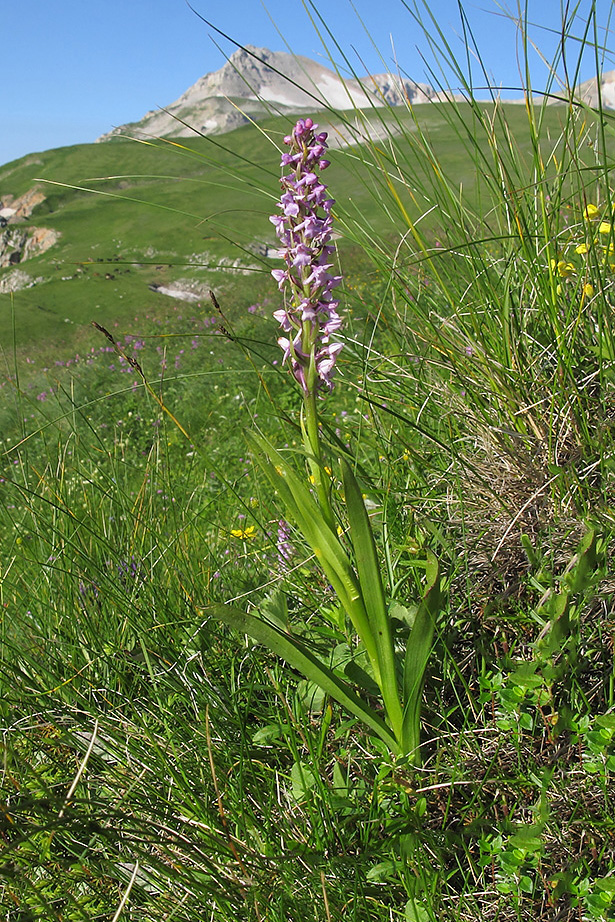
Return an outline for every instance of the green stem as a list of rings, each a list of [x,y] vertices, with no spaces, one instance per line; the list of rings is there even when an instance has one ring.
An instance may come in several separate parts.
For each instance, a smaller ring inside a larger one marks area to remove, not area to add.
[[[304,411],[302,421],[302,429],[305,448],[319,504],[324,520],[337,539],[337,525],[331,503],[331,481],[324,468],[321,443],[319,438],[318,411],[316,401],[316,375],[312,360],[306,377],[308,388],[304,395]],[[396,693],[396,685],[393,671],[392,676],[384,677],[382,673],[378,647],[365,605],[363,591],[358,580],[356,586],[356,597],[338,592],[338,597],[364,645],[370,659],[376,681],[381,689],[386,688],[389,693],[383,692],[387,709],[395,733],[401,734],[402,713]],[[390,680],[395,688],[395,694],[391,694]]]
[[[302,423],[303,438],[311,474],[313,479],[319,504],[326,522],[332,531],[336,532],[336,524],[331,503],[330,492],[330,481],[324,469],[321,445],[319,435],[319,426],[318,411],[316,401],[316,377],[313,356],[307,374],[308,391],[304,393],[304,409]]]

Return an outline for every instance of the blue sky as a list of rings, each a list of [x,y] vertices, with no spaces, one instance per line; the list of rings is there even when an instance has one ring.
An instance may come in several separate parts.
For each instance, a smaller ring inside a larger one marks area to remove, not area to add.
[[[2,45],[0,56],[0,165],[30,152],[89,141],[115,126],[141,117],[147,110],[170,104],[203,74],[218,69],[235,47],[208,28],[182,0],[3,0],[1,5]],[[316,4],[337,42],[360,74],[394,68],[392,42],[399,65],[410,79],[429,82],[422,55],[429,55],[428,43],[406,7],[414,8],[414,0],[320,0]],[[238,42],[294,52],[327,62],[322,43],[305,8],[312,9],[311,0],[191,0],[193,8]],[[516,28],[502,12],[507,0],[464,0],[463,4],[485,64],[496,85],[519,86]],[[527,0],[532,36],[548,58],[552,58],[561,28],[561,0]],[[430,7],[455,54],[463,58],[464,50],[457,0],[432,0]],[[546,68],[532,51],[532,80],[538,90],[544,85]],[[612,0],[595,0],[602,29],[609,23]],[[578,36],[593,0],[574,0],[581,13],[572,32]],[[581,72],[581,80],[594,75],[594,63],[589,59]],[[612,55],[604,60],[604,70],[615,68]],[[572,58],[577,45],[573,39],[568,46]],[[516,11],[518,0],[509,0]]]

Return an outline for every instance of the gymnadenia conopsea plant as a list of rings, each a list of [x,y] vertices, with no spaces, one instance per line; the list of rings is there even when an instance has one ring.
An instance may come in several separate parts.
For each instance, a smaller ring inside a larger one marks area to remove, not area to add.
[[[279,213],[271,218],[282,247],[279,252],[285,266],[272,272],[284,297],[284,306],[274,313],[283,333],[278,340],[291,373],[302,391],[301,431],[302,435],[301,466],[296,465],[288,453],[279,451],[258,432],[249,436],[259,463],[284,505],[286,518],[298,528],[329,582],[353,631],[355,660],[343,668],[316,655],[304,639],[268,617],[266,611],[250,614],[229,605],[214,605],[208,610],[222,621],[266,646],[322,689],[363,722],[395,754],[416,762],[420,760],[420,705],[424,675],[432,647],[435,619],[441,605],[439,569],[435,556],[428,551],[422,563],[425,568],[424,587],[404,649],[399,650],[383,582],[377,546],[363,496],[348,455],[338,458],[339,480],[331,476],[335,447],[326,443],[319,422],[319,407],[333,386],[332,377],[342,344],[332,338],[342,327],[336,290],[342,278],[332,273],[332,209],[334,202],[320,176],[330,164],[326,158],[327,136],[309,119],[300,119],[284,142],[290,150],[282,155],[282,193],[278,203]],[[375,681],[383,707],[373,704]]]

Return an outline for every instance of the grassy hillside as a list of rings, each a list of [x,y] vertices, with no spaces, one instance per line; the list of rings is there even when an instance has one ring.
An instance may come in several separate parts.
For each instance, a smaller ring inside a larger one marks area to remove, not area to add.
[[[0,168],[0,194],[19,196],[38,184],[47,198],[32,214],[29,224],[57,229],[62,237],[50,250],[18,267],[32,277],[46,280],[13,296],[0,295],[0,343],[5,351],[14,342],[31,350],[41,344],[74,348],[90,321],[126,323],[138,305],[140,314],[162,310],[166,299],[149,291],[149,284],[164,285],[178,279],[195,279],[213,287],[227,284],[230,262],[245,266],[251,277],[267,276],[271,263],[263,260],[259,246],[276,244],[269,218],[278,189],[277,157],[270,138],[279,145],[290,123],[279,117],[214,138],[195,138],[182,145],[156,140],[149,144],[126,140],[56,149],[24,158]],[[455,193],[475,208],[486,191],[481,163],[461,144],[445,111],[449,103],[416,107],[417,126],[403,109],[371,113],[370,120],[377,130],[388,124],[392,139],[381,145],[384,160],[401,159],[423,187],[436,180],[424,154],[426,138],[445,175],[455,177]],[[338,151],[328,176],[336,191],[340,219],[347,215],[346,226],[351,229],[356,220],[374,236],[398,234],[400,226],[399,202],[383,200],[383,188],[372,180],[378,165],[358,158],[354,146]],[[515,136],[531,172],[532,144],[523,107],[508,104],[504,109],[507,128]],[[430,208],[424,194],[414,199],[404,187],[402,204],[415,219]],[[554,107],[544,112],[545,134],[558,138],[564,110]],[[436,210],[422,223],[446,233],[448,216]],[[343,124],[342,116],[329,128],[334,142]],[[402,144],[395,138],[401,124],[407,134]],[[473,119],[470,108],[461,106],[461,115]],[[12,270],[0,271],[0,280]],[[414,148],[408,138],[417,138]]]
[[[283,119],[180,147],[121,141],[49,152],[0,169],[0,191],[19,195],[46,178],[48,195],[30,222],[61,231],[59,244],[21,268],[50,280],[0,299],[0,338],[7,370],[0,378],[0,713],[3,719],[0,783],[0,906],[8,922],[195,921],[236,922],[607,922],[615,911],[615,694],[612,542],[615,534],[614,238],[612,160],[606,121],[568,107],[528,110],[469,103],[380,112],[362,145],[339,149],[340,118],[331,129],[330,169],[315,166],[336,202],[331,228],[314,173],[290,193],[283,264],[262,257],[279,193],[279,140],[290,128]],[[153,292],[148,286],[182,279],[203,282],[204,299],[187,304]],[[287,280],[282,331],[271,315],[284,299],[268,270],[293,263],[303,274]],[[304,385],[342,343],[333,390]],[[302,335],[292,377],[276,341],[289,327]],[[330,231],[336,232],[343,283],[328,266]],[[341,330],[323,289],[340,295]],[[208,284],[218,292],[223,318],[205,296]]]

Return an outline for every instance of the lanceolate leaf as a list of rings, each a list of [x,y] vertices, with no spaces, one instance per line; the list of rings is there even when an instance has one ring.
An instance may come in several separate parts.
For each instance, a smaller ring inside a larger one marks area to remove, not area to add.
[[[296,473],[284,456],[260,436],[252,434],[251,438],[258,449],[255,457],[286,505],[288,517],[296,523],[319,562],[366,649],[377,673],[379,669],[376,650],[367,615],[354,569],[337,536],[328,525],[318,505],[305,484]]]
[[[350,525],[350,535],[355,554],[355,562],[364,603],[375,644],[382,693],[389,720],[397,736],[401,736],[403,716],[396,676],[394,651],[391,625],[381,577],[381,571],[371,526],[359,485],[349,465],[343,460],[342,465],[345,499]]]
[[[435,626],[435,617],[441,606],[441,596],[439,582],[439,564],[434,554],[428,551],[427,556],[426,574],[427,580],[424,595],[417,611],[413,627],[407,642],[404,669],[404,714],[402,738],[402,751],[413,755],[415,763],[420,761],[420,712],[421,696],[425,672],[431,651]]]
[[[304,482],[299,478],[285,457],[263,438],[251,433],[249,439],[255,442],[257,449],[256,458],[274,487],[278,492],[310,545],[317,544],[317,548],[312,548],[319,561],[326,557],[327,565],[335,571],[337,579],[343,583],[345,593],[351,598],[359,596],[359,590],[353,577],[351,564],[336,536],[326,523],[318,506]]]
[[[570,633],[571,627],[569,613],[569,596],[567,592],[559,592],[550,597],[544,608],[550,615],[550,620],[544,632],[533,647],[541,657],[549,657],[555,652],[561,650]]]
[[[598,562],[596,547],[596,531],[591,527],[581,540],[569,572],[565,580],[572,595],[584,591],[592,582]]]
[[[274,625],[231,606],[217,604],[208,607],[206,611],[241,633],[247,634],[258,642],[263,644],[310,680],[317,684],[381,738],[393,753],[397,753],[399,749],[398,742],[390,729],[382,719],[355,693],[352,688],[323,663],[298,639],[280,630]]]

